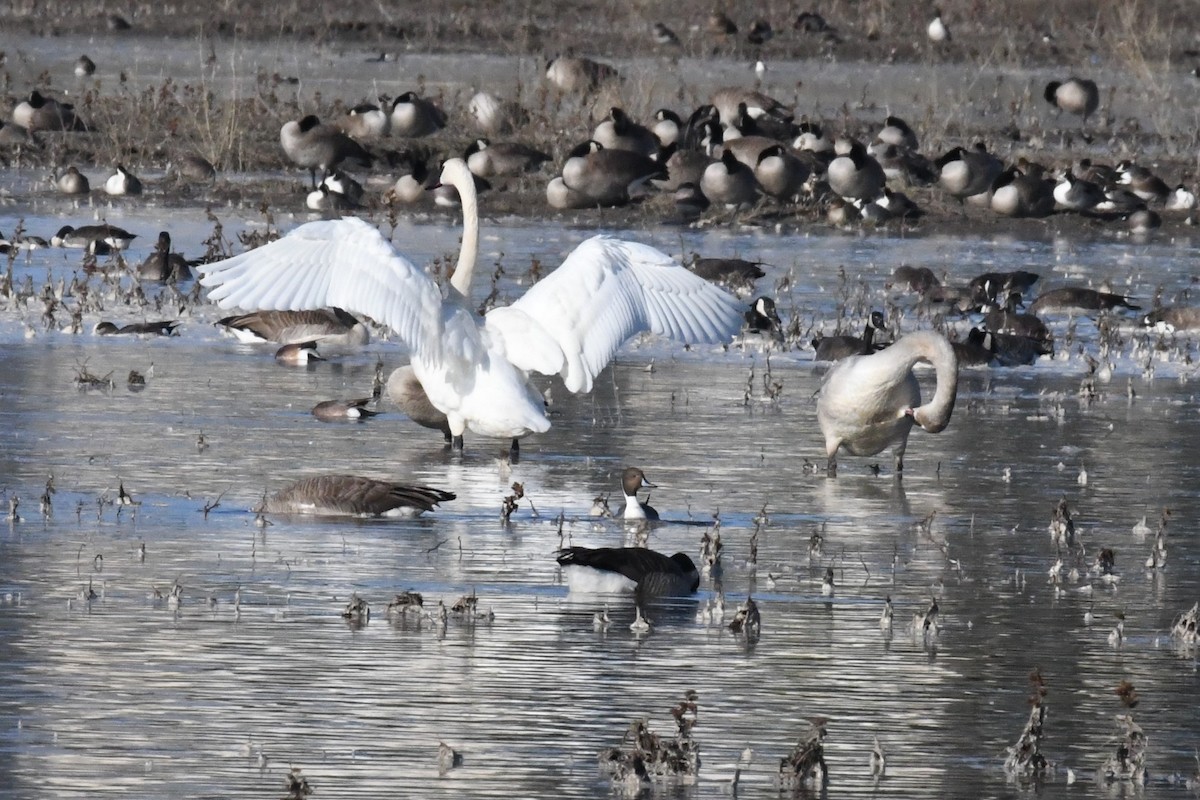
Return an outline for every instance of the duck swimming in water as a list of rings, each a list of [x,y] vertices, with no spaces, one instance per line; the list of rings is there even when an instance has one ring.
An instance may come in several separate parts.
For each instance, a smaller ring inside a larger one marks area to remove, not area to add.
[[[474,179],[461,158],[446,161],[441,180],[455,185],[462,199],[464,227],[460,257],[445,296],[429,275],[399,254],[372,225],[355,218],[306,223],[275,243],[202,268],[211,298],[225,308],[305,309],[338,306],[385,322],[412,351],[411,367],[434,407],[446,414],[457,448],[467,427],[482,435],[512,439],[550,429],[542,395],[527,382],[527,373],[559,374],[570,392],[586,392],[626,338],[647,330],[692,344],[726,342],[740,326],[741,310],[738,300],[683,268],[664,253],[643,244],[596,235],[576,248],[561,266],[510,306],[494,309],[481,318],[468,300],[478,249],[478,215]]]

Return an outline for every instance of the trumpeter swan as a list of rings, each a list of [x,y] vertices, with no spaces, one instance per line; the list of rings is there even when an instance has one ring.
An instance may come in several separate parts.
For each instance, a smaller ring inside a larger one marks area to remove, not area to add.
[[[740,326],[741,312],[737,299],[684,269],[665,254],[647,245],[597,235],[578,246],[560,267],[508,307],[495,308],[483,319],[467,301],[478,250],[478,209],[473,177],[461,158],[447,160],[440,179],[457,187],[462,200],[464,229],[459,260],[445,296],[431,277],[397,252],[374,227],[356,218],[307,223],[275,242],[224,261],[202,266],[211,298],[222,306],[252,309],[307,309],[334,306],[367,315],[388,325],[410,349],[413,370],[433,405],[446,414],[457,447],[466,428],[482,435],[509,438],[544,432],[550,427],[541,395],[527,383],[527,373],[559,374],[570,392],[586,392],[626,338],[645,330],[691,343],[727,341]]]
[[[817,410],[818,422],[825,438],[829,474],[836,474],[836,456],[840,447],[855,456],[872,456],[892,445],[897,474],[903,471],[903,457],[909,433],[914,423],[930,433],[940,433],[949,423],[955,402],[958,377],[957,359],[951,344],[940,334],[925,331],[908,334],[886,349],[867,356],[855,356],[838,362],[829,372],[820,391]],[[937,383],[935,393],[929,403],[922,405],[919,385],[911,369],[919,361],[929,362],[935,367]]]

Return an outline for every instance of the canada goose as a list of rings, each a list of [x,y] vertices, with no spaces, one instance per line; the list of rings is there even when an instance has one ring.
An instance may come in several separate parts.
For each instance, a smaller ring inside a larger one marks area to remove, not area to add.
[[[86,54],[82,54],[75,62],[73,71],[76,77],[81,78],[87,77],[93,75],[96,71],[96,64]]]
[[[675,145],[671,145],[666,149],[670,152],[665,161],[665,168],[667,175],[666,180],[651,180],[655,186],[666,191],[673,191],[685,184],[693,184],[698,185],[702,180],[704,172],[714,160],[699,150],[683,149],[677,149]]]
[[[428,99],[422,98],[410,90],[394,99],[390,115],[391,134],[401,137],[414,138],[430,136],[446,126],[446,117],[444,112]]]
[[[924,294],[941,283],[929,267],[915,267],[908,265],[901,265],[893,271],[890,286],[903,287],[912,292],[919,294]]]
[[[27,99],[18,104],[12,111],[12,121],[30,132],[43,131],[86,131],[89,127],[76,116],[73,106],[42,95],[39,91],[33,90]]]
[[[171,252],[171,240],[168,232],[163,231],[159,233],[155,249],[139,266],[137,272],[139,279],[144,280],[164,282],[175,282],[192,279],[192,273],[189,265],[182,255]]]
[[[642,488],[657,488],[657,486],[649,481],[642,470],[637,467],[629,467],[623,470],[621,479],[624,502],[615,515],[622,520],[640,520],[657,521],[661,518],[656,510],[647,504],[640,501],[636,493]]]
[[[682,221],[692,221],[701,215],[710,207],[711,203],[695,182],[685,182],[676,187],[672,195],[673,204]]]
[[[1070,169],[1066,169],[1063,173],[1059,181],[1054,187],[1053,196],[1055,203],[1063,209],[1081,212],[1090,211],[1105,200],[1105,194],[1101,187],[1092,182],[1076,178]]]
[[[433,406],[411,366],[406,365],[396,369],[389,376],[385,390],[389,399],[395,404],[414,422],[424,427],[441,431],[447,444],[452,443],[452,435],[447,415]]]
[[[618,78],[618,71],[609,65],[581,57],[557,56],[546,65],[546,79],[561,92],[589,93],[601,84]]]
[[[830,200],[826,213],[826,219],[829,224],[835,227],[842,228],[861,222],[862,218],[860,211],[853,203],[845,200],[839,196],[835,196]]]
[[[61,227],[51,240],[51,245],[72,248],[91,248],[95,242],[101,242],[114,249],[121,250],[129,246],[136,235],[118,227],[107,224],[87,225],[76,228],[68,225]]]
[[[754,281],[765,276],[765,272],[761,268],[760,262],[753,262],[737,258],[697,258],[688,267],[692,272],[708,281],[720,284],[736,291],[752,285]]]
[[[992,185],[991,209],[1002,216],[1038,218],[1048,216],[1054,210],[1054,184],[1049,180],[1020,172],[1015,166],[1001,173]]]
[[[1131,233],[1138,235],[1142,235],[1161,227],[1162,221],[1161,216],[1155,211],[1148,209],[1140,209],[1130,213],[1125,219]]]
[[[133,323],[118,327],[113,322],[103,321],[97,323],[93,330],[94,335],[145,335],[168,336],[176,335],[176,329],[180,323],[176,320],[165,320],[151,322]]]
[[[362,146],[333,126],[322,124],[316,115],[308,115],[298,121],[289,121],[282,126],[280,134],[281,146],[288,158],[296,165],[309,170],[313,189],[317,188],[316,171],[321,170],[323,176],[344,162],[365,168],[369,168],[373,160],[371,156]]]
[[[362,204],[365,194],[363,187],[359,182],[340,170],[335,169],[323,178],[319,187],[325,187],[331,192],[343,197],[351,207],[356,207]]]
[[[680,41],[675,32],[662,22],[655,22],[652,27],[652,36],[656,44],[667,46],[670,45],[679,45]]]
[[[937,45],[951,40],[950,30],[943,20],[940,10],[935,8],[933,18],[928,25],[926,30],[929,40]]]
[[[354,106],[344,115],[335,122],[336,126],[346,135],[361,143],[376,141],[388,135],[391,129],[391,121],[389,113],[374,103],[363,103]]]
[[[318,308],[309,310],[264,310],[222,318],[215,323],[234,335],[240,342],[273,342],[279,344],[286,344],[315,341],[327,347],[362,346],[369,341],[370,335],[368,327],[352,315],[339,308]]]
[[[921,186],[930,185],[938,178],[933,163],[927,158],[904,147],[877,140],[865,149],[881,166],[887,180],[900,181],[908,185]]]
[[[398,254],[373,226],[356,218],[306,223],[279,241],[203,268],[211,299],[225,307],[276,304],[298,308],[323,306],[335,299],[386,324],[411,348],[413,370],[433,405],[446,413],[457,445],[467,427],[480,434],[511,439],[550,428],[542,396],[526,382],[527,371],[561,375],[568,391],[586,391],[626,338],[644,329],[689,342],[725,342],[738,327],[739,305],[733,297],[707,283],[651,247],[601,236],[591,238],[575,249],[561,266],[510,306],[493,309],[482,319],[467,299],[478,252],[478,209],[473,177],[461,159],[446,160],[440,180],[454,185],[462,198],[464,229],[459,259],[447,297],[426,273]]]
[[[935,161],[940,170],[939,184],[947,192],[961,201],[987,192],[1003,170],[1003,162],[989,153],[981,141],[969,150],[957,146]]]
[[[965,342],[951,342],[960,367],[986,366],[990,364],[994,357],[992,340],[992,335],[978,328],[972,328],[969,332]]]
[[[527,124],[529,120],[528,112],[515,102],[504,100],[490,93],[481,91],[475,94],[468,103],[468,112],[472,117],[480,131],[487,135],[497,135],[509,133],[516,128]]]
[[[854,355],[868,355],[874,351],[874,335],[877,330],[883,330],[884,318],[880,311],[872,311],[866,323],[862,337],[843,335],[819,337],[811,342],[814,349],[814,360],[824,362],[836,362]]]
[[[566,187],[590,197],[593,205],[611,206],[626,204],[644,183],[654,177],[665,177],[662,166],[649,158],[630,151],[607,149],[592,139],[573,149],[564,163],[561,175]]]
[[[470,170],[479,177],[518,176],[527,172],[537,171],[542,164],[551,160],[550,156],[529,146],[515,142],[507,142],[491,143],[487,138],[480,138],[468,146],[464,157]]]
[[[1165,203],[1165,209],[1171,211],[1189,211],[1197,208],[1197,195],[1189,189],[1181,182],[1170,194]]]
[[[686,553],[677,553],[670,557],[646,548],[602,548],[570,547],[558,552],[556,559],[562,567],[571,593],[603,594],[634,593],[640,598],[682,596],[691,595],[698,589],[700,580],[699,571]]]
[[[412,486],[351,475],[324,475],[299,480],[276,493],[264,502],[261,512],[275,514],[308,514],[330,516],[399,516],[412,517],[434,509],[438,504],[456,499],[455,493],[427,487]]]
[[[740,162],[753,170],[757,165],[762,153],[780,145],[775,139],[757,135],[751,135],[725,141],[721,144],[721,153],[730,152]]]
[[[371,398],[361,398],[349,400],[334,400],[322,401],[312,408],[311,415],[322,421],[329,422],[350,420],[361,421],[377,415],[378,412],[367,409],[366,405],[371,402]]]
[[[829,165],[826,177],[831,190],[842,198],[871,200],[880,194],[886,179],[882,168],[874,158],[867,154],[862,144],[856,141],[851,146],[847,154],[838,156]]]
[[[609,116],[597,125],[591,138],[599,143],[606,149],[631,151],[647,157],[655,155],[659,148],[659,141],[651,130],[633,121],[621,108],[615,106],[610,109]]]
[[[1046,85],[1043,95],[1046,101],[1060,110],[1080,116],[1086,121],[1089,116],[1097,110],[1099,103],[1099,94],[1096,82],[1076,77],[1071,77],[1064,81],[1051,81]]]
[[[212,183],[217,177],[216,169],[207,159],[195,153],[185,153],[172,161],[167,170],[168,176],[177,179],[184,179],[201,183]]]
[[[707,30],[711,35],[723,38],[734,35],[738,32],[738,26],[726,13],[720,10],[715,10],[709,16],[706,26]]]
[[[547,185],[546,196],[548,205],[553,209],[564,210],[576,210],[590,208],[594,208],[597,204],[588,194],[568,188],[562,176],[554,177]]]
[[[891,446],[894,453],[896,474],[901,473],[908,436],[914,423],[930,433],[940,433],[949,424],[956,399],[958,376],[957,358],[949,342],[941,334],[922,330],[903,337],[886,349],[869,355],[851,357],[836,363],[826,376],[820,391],[817,408],[818,421],[825,441],[829,473],[836,474],[838,449],[857,456],[874,455]],[[911,368],[919,361],[931,363],[935,367],[937,381],[935,394],[928,403],[921,405],[920,388]]]
[[[1053,356],[1053,344],[1048,340],[1012,333],[991,332],[987,334],[994,361],[1001,366],[1008,367],[1032,365],[1040,356]]]
[[[981,302],[992,303],[997,303],[1002,300],[1009,301],[1013,299],[1009,295],[1016,293],[1016,300],[1019,301],[1022,295],[1030,289],[1040,278],[1039,274],[1023,270],[1004,272],[988,272],[970,279],[969,286]]]
[[[317,342],[313,341],[293,343],[282,345],[276,352],[274,357],[278,363],[290,366],[305,366],[313,362],[327,360],[317,351]]]
[[[914,152],[919,150],[917,137],[915,133],[903,119],[890,115],[885,118],[884,126],[877,135],[876,139],[887,144],[891,144]]]
[[[106,193],[112,196],[131,196],[140,195],[143,190],[141,181],[135,176],[127,171],[122,164],[118,164],[114,174],[106,180],[104,188]]]
[[[407,204],[414,204],[426,201],[429,196],[428,190],[435,182],[434,176],[424,161],[417,158],[410,158],[396,179],[391,189],[392,196],[400,202]]]
[[[798,127],[792,122],[790,114],[780,117],[769,114],[752,115],[746,103],[741,102],[733,119],[723,127],[723,137],[725,141],[747,136],[763,136],[775,142],[790,141],[798,132]]]
[[[711,202],[735,209],[751,206],[757,201],[759,194],[759,186],[753,169],[739,161],[731,150],[725,149],[720,160],[707,166],[700,181],[700,189]]]
[[[799,131],[792,144],[793,149],[798,150],[810,151],[816,153],[833,153],[835,144],[825,134],[821,126],[817,123],[802,120],[798,126]]]
[[[1056,311],[1077,309],[1094,311],[1101,310],[1111,310],[1118,307],[1122,307],[1132,310],[1140,310],[1140,306],[1133,304],[1126,296],[1080,287],[1065,287],[1042,293],[1030,307],[1030,312],[1035,315],[1043,311]]]
[[[925,212],[903,192],[893,191],[885,185],[881,195],[875,199],[874,203],[886,210],[891,218],[915,220],[923,216]]]
[[[758,90],[733,87],[716,90],[709,101],[717,112],[721,123],[727,127],[732,126],[736,123],[740,112],[745,113],[749,118],[757,120],[763,117],[770,117],[778,121],[791,121],[793,117],[792,110],[774,98]],[[739,108],[744,105],[744,109]]]
[[[334,190],[323,180],[317,188],[307,194],[305,204],[308,209],[316,211],[327,212],[333,214],[350,211],[360,207],[348,197]]]
[[[764,19],[756,19],[751,25],[747,35],[747,39],[751,44],[758,45],[764,44],[774,36],[774,31],[770,22]]]
[[[81,194],[87,194],[90,190],[90,185],[86,176],[80,173],[76,167],[70,166],[63,174],[59,176],[56,184],[60,192],[70,195]]]
[[[758,334],[769,333],[781,339],[784,325],[778,314],[776,303],[771,297],[761,296],[754,300],[751,306],[743,314],[746,329],[749,333]]]
[[[651,129],[661,147],[667,147],[680,142],[684,124],[680,116],[670,109],[662,108],[653,113],[655,122]]]
[[[1018,335],[1044,341],[1050,340],[1050,330],[1036,314],[1018,312],[1017,307],[1021,300],[1021,294],[1014,291],[1006,294],[1003,308],[994,308],[986,313],[982,324],[991,333]]]

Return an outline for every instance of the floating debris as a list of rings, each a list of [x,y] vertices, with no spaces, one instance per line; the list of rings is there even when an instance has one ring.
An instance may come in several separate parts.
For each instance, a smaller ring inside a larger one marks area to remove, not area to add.
[[[285,794],[282,800],[303,800],[313,793],[313,792],[307,780],[301,773],[301,769],[297,767],[293,767],[285,777]]]
[[[1064,548],[1074,549],[1076,541],[1075,528],[1065,496],[1057,503],[1049,528],[1053,545],[1060,550]]]
[[[1129,713],[1115,716],[1120,732],[1120,739],[1113,753],[1106,758],[1101,767],[1098,777],[1107,783],[1122,782],[1130,782],[1143,785],[1147,780],[1145,761],[1147,738],[1142,728],[1135,722]]]
[[[1047,691],[1044,678],[1036,668],[1029,677],[1032,688],[1030,702],[1032,706],[1028,720],[1016,744],[1009,748],[1004,765],[1005,772],[1009,777],[1026,779],[1043,776],[1050,765],[1040,751],[1047,711],[1044,701]]]
[[[444,775],[452,769],[462,766],[463,762],[463,758],[462,754],[449,745],[440,740],[438,746],[437,762],[439,775]]]
[[[699,748],[692,735],[692,731],[696,724],[698,711],[697,693],[688,689],[681,700],[670,712],[676,723],[677,733],[673,738],[667,739],[651,731],[646,721],[638,720],[632,723],[621,745],[602,750],[599,755],[600,770],[611,777],[615,785],[631,786],[649,783],[653,780],[674,781],[690,784],[695,782],[700,768]],[[626,746],[631,738],[633,747]]]
[[[341,616],[355,626],[360,626],[369,621],[370,615],[370,611],[368,602],[354,593],[346,606],[342,612]]]
[[[1171,631],[1172,639],[1179,644],[1187,646],[1194,646],[1200,643],[1200,633],[1198,633],[1198,621],[1200,621],[1200,603],[1196,603],[1188,610],[1180,614],[1173,623]]]
[[[389,616],[414,614],[419,615],[423,612],[423,597],[420,593],[410,590],[395,594],[394,599],[388,604],[387,613]]]
[[[761,619],[758,607],[754,600],[748,596],[745,601],[736,611],[734,618],[729,625],[729,629],[736,634],[743,635],[748,642],[757,641],[761,634]]]

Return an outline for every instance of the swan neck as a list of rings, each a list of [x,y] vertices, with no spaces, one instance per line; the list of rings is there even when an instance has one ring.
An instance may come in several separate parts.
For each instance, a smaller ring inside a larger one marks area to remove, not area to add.
[[[936,377],[936,391],[929,402],[913,410],[912,415],[916,423],[927,432],[938,433],[945,429],[950,421],[957,395],[958,372],[957,358],[950,343],[941,335],[930,332],[921,332],[905,338],[901,343],[910,342],[913,361],[924,360],[934,365]]]
[[[465,175],[460,174],[455,176],[454,185],[459,193],[463,217],[463,230],[459,257],[450,284],[462,297],[468,297],[478,252],[479,236],[479,225],[477,196],[473,176],[464,168]]]

